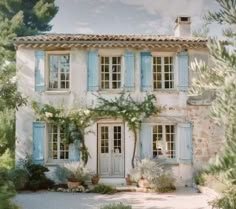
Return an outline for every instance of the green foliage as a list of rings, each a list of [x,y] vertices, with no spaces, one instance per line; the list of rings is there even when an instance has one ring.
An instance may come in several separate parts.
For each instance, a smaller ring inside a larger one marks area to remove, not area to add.
[[[15,130],[14,126],[15,122],[15,118],[14,114],[15,114],[14,110],[10,110],[6,109],[6,110],[2,112],[0,110],[0,155],[4,153],[8,147],[9,148],[12,150],[14,149],[15,145]]]
[[[13,183],[15,187],[15,188],[17,191],[26,189],[27,187],[27,185],[29,181],[29,172],[24,168],[16,167],[10,170],[8,176],[9,174],[9,178]]]
[[[174,180],[171,174],[171,173],[170,169],[168,165],[166,165],[164,160],[162,161],[158,159],[150,159],[146,158],[137,163],[139,164],[131,171],[131,175],[134,180],[138,181],[143,178],[144,179],[148,181],[150,188],[154,189],[155,191],[162,192],[166,192],[175,189],[174,184]]]
[[[116,97],[115,99],[111,100],[106,99],[102,97],[98,97],[98,106],[92,109],[92,111],[96,114],[98,118],[101,117],[121,118],[123,121],[127,122],[129,129],[133,132],[134,136],[134,144],[132,156],[132,166],[134,169],[134,161],[136,149],[137,141],[137,136],[138,132],[137,132],[140,128],[141,121],[145,118],[147,118],[151,116],[156,116],[161,112],[162,108],[156,105],[156,99],[155,95],[151,94],[146,96],[143,101],[136,101],[129,95],[122,94],[120,97]]]
[[[66,109],[62,107],[55,107],[51,105],[47,104],[42,105],[34,101],[32,103],[32,107],[36,114],[37,119],[43,121],[50,123],[61,124],[65,126],[67,131],[66,138],[67,142],[70,143],[74,142],[74,140],[81,140],[81,145],[80,150],[82,154],[82,159],[85,165],[87,164],[89,153],[84,141],[85,129],[91,125],[95,121],[103,117],[108,117],[116,119],[120,118],[127,122],[129,128],[134,134],[135,141],[133,150],[132,163],[134,168],[134,159],[136,147],[137,139],[137,132],[140,127],[140,123],[144,117],[145,118],[159,114],[162,108],[155,105],[156,99],[155,95],[147,95],[144,99],[144,101],[136,101],[129,95],[122,94],[121,96],[116,98],[112,100],[108,100],[102,97],[98,97],[98,106],[94,108],[74,109]]]
[[[194,175],[194,182],[197,184],[195,185],[199,185],[203,186],[205,183],[205,177],[204,179],[205,172],[203,171],[199,171],[195,173],[197,174]]]
[[[211,204],[213,207],[213,208],[218,209],[235,209],[236,207],[236,186],[232,186],[230,187],[226,190],[223,192],[223,196],[213,201]]]
[[[11,197],[12,199],[15,195],[16,194],[13,183],[10,181],[8,177],[8,173],[6,169],[0,167],[0,209],[15,209],[19,208],[15,205],[11,203]]]
[[[0,166],[5,168],[9,169],[13,167],[15,162],[14,155],[10,149],[6,149],[4,153],[0,156],[0,160],[1,164]]]
[[[38,164],[34,164],[31,159],[28,156],[27,158],[21,161],[21,163],[14,168],[9,172],[9,178],[10,176],[12,182],[14,183],[17,190],[32,190],[34,191],[42,189],[46,189],[51,188],[54,184],[54,182],[46,177],[45,172],[49,171],[47,167]]]
[[[216,22],[225,28],[223,32],[225,36],[225,41],[219,41],[216,39],[211,39],[209,42],[210,58],[212,62],[211,68],[201,62],[196,62],[192,65],[192,69],[197,72],[198,78],[193,83],[193,93],[201,93],[204,91],[212,90],[216,92],[216,98],[212,106],[212,117],[218,124],[224,127],[225,139],[224,148],[211,163],[210,170],[213,174],[219,174],[223,176],[225,181],[234,185],[236,184],[236,107],[236,52],[236,34],[234,28],[236,21],[236,0],[216,0],[220,7],[220,10],[215,12],[210,12],[205,18],[210,22]]]
[[[55,174],[58,180],[62,183],[66,183],[67,181],[78,182],[79,182],[84,185],[86,181],[88,181],[91,177],[91,172],[86,168],[84,166],[77,162],[71,162],[69,163],[64,163],[63,165],[57,166],[56,171],[55,169]]]
[[[101,207],[101,209],[132,209],[132,207],[128,205],[122,204],[124,203],[110,203],[112,204],[108,204]]]
[[[96,185],[89,191],[94,193],[109,194],[113,194],[117,192],[117,191],[113,186],[102,184],[98,184]]]

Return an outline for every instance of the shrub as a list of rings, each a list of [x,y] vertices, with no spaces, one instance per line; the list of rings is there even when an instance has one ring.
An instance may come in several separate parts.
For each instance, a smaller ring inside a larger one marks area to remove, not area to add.
[[[66,183],[66,181],[79,182],[82,184],[83,184],[91,178],[91,174],[90,171],[81,164],[77,162],[72,162],[68,163],[64,163],[62,166],[58,166],[55,171],[55,174],[60,182],[62,183]]]
[[[132,207],[124,204],[122,203],[113,203],[111,204],[106,205],[102,207],[100,208],[102,209],[132,209]]]
[[[29,181],[29,175],[28,171],[24,168],[21,168],[17,167],[12,169],[9,171],[9,177],[14,184],[15,185],[15,189],[19,191],[20,190],[21,190],[25,189]]]
[[[117,192],[117,190],[112,186],[103,184],[99,184],[95,186],[89,191],[94,193],[109,194],[113,194]]]
[[[144,179],[148,181],[150,188],[156,191],[160,192],[164,192],[169,191],[175,189],[174,184],[174,178],[172,178],[171,170],[170,169],[168,165],[166,165],[164,160],[156,159],[150,159],[146,158],[142,160],[138,163],[138,164],[131,172],[132,178],[137,181],[138,181],[143,178]]]
[[[0,168],[0,209],[17,209],[18,207],[10,202],[11,198],[15,196],[16,193],[14,187],[13,183],[9,180],[7,170],[3,168]]]
[[[234,185],[223,192],[223,196],[218,199],[217,199],[210,203],[214,207],[212,208],[221,209],[235,209],[236,207],[236,186]]]
[[[194,177],[194,180],[197,185],[199,185],[203,186],[205,183],[205,177],[204,179],[205,172],[203,171],[200,171],[196,172],[196,173]]]
[[[38,190],[51,188],[54,184],[54,182],[46,177],[45,172],[49,171],[47,167],[38,164],[34,164],[31,159],[28,156],[26,159],[22,160],[18,166],[10,171],[10,176],[12,181],[14,182],[16,189],[22,190],[27,189],[35,191]]]

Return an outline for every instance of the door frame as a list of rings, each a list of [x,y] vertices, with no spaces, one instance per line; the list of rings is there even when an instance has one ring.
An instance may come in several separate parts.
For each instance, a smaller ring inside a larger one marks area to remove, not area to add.
[[[99,125],[112,125],[110,124],[117,125],[122,125],[123,127],[123,151],[124,149],[123,158],[123,175],[120,177],[113,176],[103,177],[102,176],[99,178],[125,178],[126,168],[125,160],[126,156],[126,151],[125,146],[126,142],[125,137],[126,139],[125,132],[125,124],[122,120],[116,119],[118,120],[103,120],[99,122],[97,122],[97,157],[97,169],[96,169],[98,176],[99,174],[100,159],[99,142]]]

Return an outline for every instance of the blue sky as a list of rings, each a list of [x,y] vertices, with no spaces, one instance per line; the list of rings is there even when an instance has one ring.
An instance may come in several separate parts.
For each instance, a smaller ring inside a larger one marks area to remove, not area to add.
[[[192,17],[192,29],[194,30],[201,27],[201,17],[208,10],[217,10],[217,5],[215,0],[56,0],[56,3],[59,7],[59,11],[55,18],[52,21],[53,28],[51,32],[62,33],[94,33],[105,34],[103,33],[116,34],[173,34],[175,17],[181,15],[187,15]],[[213,29],[213,34],[217,32],[214,26]]]

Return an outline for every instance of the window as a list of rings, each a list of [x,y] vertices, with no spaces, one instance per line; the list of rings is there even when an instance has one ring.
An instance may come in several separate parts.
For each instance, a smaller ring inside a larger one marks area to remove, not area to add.
[[[153,58],[153,86],[154,90],[161,89],[170,89],[174,88],[174,72],[173,61],[173,57],[171,56],[156,56],[154,57]]]
[[[61,160],[65,160],[69,159],[69,148],[68,144],[64,142],[65,136],[65,130],[63,126],[53,125],[49,125],[49,133],[48,138],[49,136],[48,143],[48,160],[51,161]]]
[[[100,83],[101,89],[120,89],[121,87],[121,57],[119,56],[102,56],[100,62],[101,64],[100,75],[101,73],[100,78],[101,78]]]
[[[49,79],[48,88],[51,90],[62,90],[69,89],[70,85],[70,58],[69,54],[49,54],[48,57],[48,65]]]
[[[153,157],[162,157],[171,159],[175,159],[176,155],[176,151],[175,134],[175,126],[173,125],[154,125],[153,128]]]

